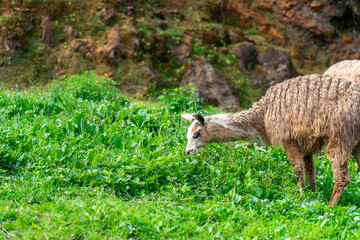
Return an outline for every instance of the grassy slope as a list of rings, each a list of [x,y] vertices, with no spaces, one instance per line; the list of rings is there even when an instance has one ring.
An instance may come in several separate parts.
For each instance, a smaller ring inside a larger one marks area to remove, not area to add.
[[[353,159],[349,163],[352,180],[337,206],[328,209],[327,203],[330,198],[333,184],[329,161],[322,155],[316,159],[318,192],[314,193],[307,189],[304,196],[299,195],[294,175],[283,150],[243,143],[216,144],[207,146],[199,153],[189,157],[184,154],[185,136],[188,123],[181,119],[178,113],[184,110],[188,111],[217,112],[216,108],[202,108],[191,89],[167,91],[152,107],[143,105],[144,99],[139,101],[127,100],[102,78],[90,73],[74,76],[44,92],[38,90],[27,92],[0,91],[0,237],[14,239],[97,239],[102,238],[113,239],[134,238],[147,239],[153,237],[163,239],[208,239],[214,237],[231,237],[237,239],[267,238],[338,239],[344,238],[355,239],[360,236],[359,225],[353,218],[360,215],[358,185],[359,179]]]

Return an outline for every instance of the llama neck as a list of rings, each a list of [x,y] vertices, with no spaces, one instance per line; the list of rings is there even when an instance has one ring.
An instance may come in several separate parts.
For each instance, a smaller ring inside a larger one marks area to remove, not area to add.
[[[243,141],[256,142],[262,144],[270,144],[265,130],[264,123],[263,111],[255,106],[251,108],[240,112],[235,114],[223,114],[211,115],[207,120],[207,125],[206,129],[210,137],[210,142],[220,142],[239,141]]]

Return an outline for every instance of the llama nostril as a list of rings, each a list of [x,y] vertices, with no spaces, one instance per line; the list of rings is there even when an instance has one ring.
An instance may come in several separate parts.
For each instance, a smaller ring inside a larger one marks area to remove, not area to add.
[[[191,154],[192,150],[189,150],[186,152],[189,156]]]

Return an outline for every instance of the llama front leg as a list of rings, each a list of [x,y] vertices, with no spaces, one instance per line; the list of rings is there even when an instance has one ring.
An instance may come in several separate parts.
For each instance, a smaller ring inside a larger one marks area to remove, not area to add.
[[[348,159],[350,156],[350,154],[343,150],[339,144],[332,143],[334,144],[329,143],[325,148],[325,152],[331,163],[332,164],[332,168],[335,184],[334,183],[333,193],[329,203],[330,208],[331,207],[337,204],[344,190],[350,181],[351,181],[349,172],[348,167]]]
[[[285,150],[289,160],[291,164],[295,169],[295,172],[297,176],[297,182],[299,186],[299,189],[301,196],[305,187],[304,176],[305,165],[304,160],[304,155],[300,150],[298,144],[294,141],[295,142],[291,142],[284,144]]]
[[[313,157],[311,154],[304,156],[305,170],[305,174],[306,178],[308,181],[310,185],[312,192],[315,192],[316,190],[316,179],[315,181],[316,174],[314,162]]]

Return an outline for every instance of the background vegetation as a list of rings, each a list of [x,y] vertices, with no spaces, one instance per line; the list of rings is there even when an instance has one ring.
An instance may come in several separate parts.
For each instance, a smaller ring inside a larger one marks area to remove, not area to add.
[[[52,84],[45,91],[38,88],[22,92],[0,89],[0,237],[6,239],[122,239],[127,238],[138,239],[201,239],[357,239],[360,235],[359,223],[360,211],[358,185],[360,181],[353,158],[349,163],[352,181],[346,189],[338,205],[332,208],[326,206],[332,194],[333,180],[329,161],[322,155],[316,158],[318,192],[313,193],[307,187],[304,196],[300,196],[293,171],[283,150],[241,142],[209,145],[197,154],[187,156],[184,150],[186,142],[185,135],[189,124],[179,116],[181,111],[209,113],[219,112],[216,108],[204,106],[197,97],[193,87],[165,91],[157,100],[149,102],[150,95],[131,99],[124,97],[117,89],[113,81],[90,72],[79,75],[75,75]]]
[[[255,44],[260,54],[270,48],[280,48],[276,43],[268,42],[264,34],[260,34],[256,27],[256,23],[241,25],[235,17],[224,14],[218,19],[215,14],[219,5],[217,0],[204,0],[198,1],[188,0],[180,2],[172,0],[100,1],[68,1],[46,0],[10,1],[5,0],[0,6],[0,26],[3,30],[0,34],[0,74],[1,86],[6,89],[25,89],[31,86],[42,85],[63,75],[79,74],[87,70],[94,70],[101,75],[106,74],[119,83],[119,87],[128,95],[152,93],[158,95],[162,89],[178,87],[185,74],[192,66],[192,62],[205,57],[234,89],[242,107],[246,108],[261,97],[263,91],[250,80],[257,73],[261,72],[261,67],[258,62],[254,72],[242,72],[238,66],[237,50],[244,42],[251,42]],[[119,63],[112,65],[97,55],[98,47],[106,47],[112,40],[105,37],[110,30],[117,30],[125,37],[121,40],[126,49],[139,39],[139,43],[132,56],[123,56]],[[309,65],[299,64],[298,59],[292,59],[299,73],[320,72],[327,66],[315,62],[315,57]],[[191,50],[183,52],[187,59],[180,60],[173,50],[183,44],[188,35],[191,40],[187,41]],[[114,15],[105,15],[112,18],[104,24],[100,11],[106,11],[114,10]],[[49,28],[45,32],[44,23],[45,15],[48,19]],[[132,29],[124,29],[124,23],[131,23]],[[11,43],[16,46],[7,50],[5,45]],[[46,32],[49,36],[47,42],[42,38]],[[290,53],[290,48],[285,50]]]

